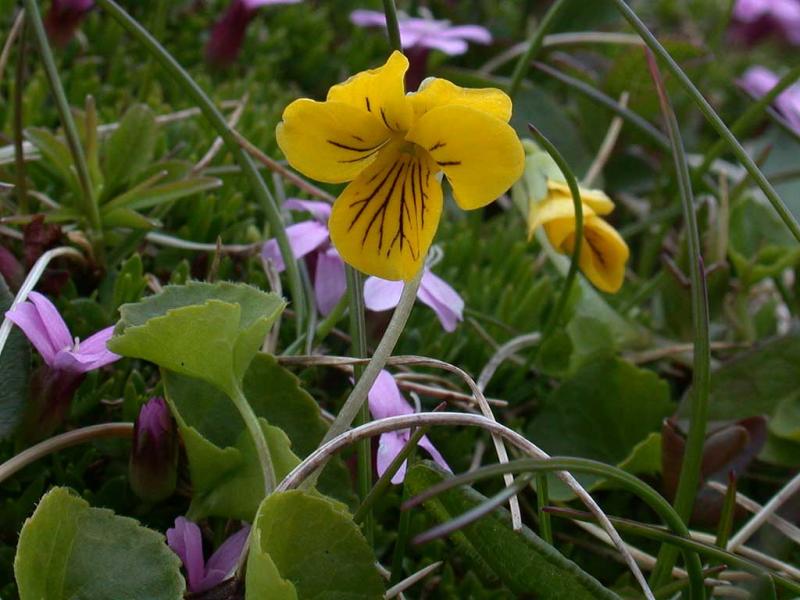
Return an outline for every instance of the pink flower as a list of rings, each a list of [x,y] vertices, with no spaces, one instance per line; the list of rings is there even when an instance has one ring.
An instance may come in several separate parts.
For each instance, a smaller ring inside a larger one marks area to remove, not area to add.
[[[56,308],[47,298],[36,292],[31,292],[28,301],[22,303],[5,313],[7,318],[21,328],[30,341],[41,355],[47,365],[53,369],[75,373],[83,373],[100,368],[117,360],[122,357],[106,349],[106,343],[113,333],[113,326],[103,329],[81,342],[77,338],[73,338],[66,324]]]
[[[129,463],[129,479],[131,487],[140,498],[153,502],[158,502],[172,495],[176,487],[179,447],[177,429],[165,400],[160,397],[154,397],[142,406],[134,425],[133,441]]]
[[[416,90],[425,77],[429,51],[435,49],[450,55],[460,55],[467,51],[469,42],[488,44],[492,42],[492,35],[485,27],[474,25],[452,26],[449,21],[424,18],[400,17],[399,22],[401,45],[410,63],[406,76],[406,89]],[[380,12],[359,9],[352,12],[350,16],[351,22],[361,27],[386,27],[385,15]]]
[[[463,320],[464,301],[461,297],[450,285],[426,268],[417,295],[420,301],[433,309],[441,324],[443,329],[448,332],[454,331],[459,321]],[[385,280],[375,277],[369,277],[366,281],[364,287],[364,300],[366,308],[373,311],[382,311],[395,308],[399,302],[403,287],[403,282]]]
[[[309,212],[314,219],[290,225],[286,230],[292,252],[297,259],[308,257],[314,259],[314,286],[316,303],[320,313],[324,316],[329,314],[345,294],[346,288],[346,280],[344,264],[331,242],[327,222],[331,212],[331,206],[325,202],[291,199],[285,203],[285,207],[291,210]],[[271,261],[280,273],[285,267],[276,239],[270,239],[263,245],[262,256]]]
[[[220,66],[224,66],[234,61],[240,51],[248,24],[252,21],[261,7],[269,5],[288,4],[295,4],[302,0],[233,0],[224,14],[214,25],[206,49],[206,54],[209,61]]]
[[[187,576],[187,587],[190,592],[197,593],[206,591],[218,585],[233,575],[248,538],[250,526],[246,525],[226,540],[206,562],[204,558],[202,536],[200,529],[196,524],[183,517],[177,517],[173,528],[168,529],[166,533],[168,545],[182,560]]]
[[[382,419],[394,416],[413,414],[415,410],[403,397],[392,375],[383,369],[376,379],[368,395],[369,409],[374,419]],[[380,435],[377,457],[377,472],[380,477],[409,440],[411,435],[409,429],[384,433]],[[419,440],[419,446],[426,450],[436,463],[448,471],[452,472],[448,464],[426,435]],[[408,462],[405,460],[390,481],[395,484],[403,483]]]
[[[732,13],[734,35],[746,43],[751,44],[772,33],[776,33],[784,38],[791,44],[800,46],[800,0],[737,0]]]
[[[51,40],[57,45],[62,46],[69,42],[82,21],[94,5],[94,0],[53,0],[44,20],[44,25]]]
[[[739,82],[743,89],[756,98],[763,96],[777,84],[780,78],[777,74],[762,66],[754,66],[747,70]],[[794,130],[800,133],[800,83],[795,83],[778,95],[774,102],[774,106]]]
[[[492,42],[492,35],[486,28],[476,25],[452,26],[449,21],[407,17],[403,17],[398,20],[402,47],[408,49],[419,47],[430,49],[436,49],[450,55],[457,55],[465,53],[468,48],[468,42],[487,44]],[[349,19],[356,25],[363,27],[386,27],[385,15],[380,12],[360,9],[352,12]]]

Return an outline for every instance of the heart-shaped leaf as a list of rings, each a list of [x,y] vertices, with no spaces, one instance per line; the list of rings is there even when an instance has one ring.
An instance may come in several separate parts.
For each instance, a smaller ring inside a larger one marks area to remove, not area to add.
[[[121,319],[108,345],[111,350],[121,355],[149,360],[168,370],[198,378],[213,384],[230,395],[234,393],[269,328],[285,306],[285,301],[275,294],[264,292],[246,284],[190,282],[180,286],[168,286],[160,293],[133,304],[123,305],[120,309]]]
[[[97,600],[178,600],[184,597],[185,584],[180,572],[180,559],[166,547],[164,536],[140,525],[133,519],[118,516],[109,510],[90,507],[88,503],[65,488],[54,488],[43,497],[32,517],[25,522],[21,532],[14,565],[14,569],[21,600],[72,600],[78,598]]]
[[[342,505],[314,493],[293,490],[270,495],[260,506],[253,526],[254,530],[248,560],[246,584],[246,600],[269,598],[292,600],[298,598],[333,600],[379,599],[383,597],[384,587],[375,566],[375,557],[360,530]]]

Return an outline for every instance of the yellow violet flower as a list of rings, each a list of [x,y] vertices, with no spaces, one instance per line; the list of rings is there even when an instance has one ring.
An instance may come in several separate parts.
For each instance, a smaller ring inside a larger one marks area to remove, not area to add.
[[[600,290],[611,293],[617,292],[623,284],[626,263],[629,256],[628,246],[616,230],[599,216],[610,213],[614,208],[613,202],[603,191],[580,188],[583,210],[583,238],[579,266],[584,275]],[[576,228],[574,205],[569,187],[564,183],[549,179],[547,183],[548,192],[546,198],[540,203],[533,203],[530,210],[528,224],[530,236],[540,224],[544,229],[550,242],[557,251],[566,254],[573,254]]]
[[[332,242],[345,261],[366,274],[392,280],[410,280],[419,271],[434,237],[442,211],[443,195],[439,174],[443,172],[452,187],[455,201],[464,210],[481,208],[503,194],[522,174],[525,156],[519,138],[508,124],[512,109],[510,97],[498,89],[464,89],[442,79],[429,78],[416,93],[405,94],[403,79],[409,62],[401,52],[394,52],[383,66],[356,75],[330,89],[324,103],[302,98],[289,104],[276,131],[277,142],[292,167],[315,180],[332,183],[350,182],[333,205],[329,226]]]

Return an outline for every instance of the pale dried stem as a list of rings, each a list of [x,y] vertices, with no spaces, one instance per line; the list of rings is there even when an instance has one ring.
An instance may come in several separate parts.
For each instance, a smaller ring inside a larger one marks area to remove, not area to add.
[[[309,182],[263,152],[240,133],[234,129],[233,134],[242,148],[256,160],[272,171],[278,173],[285,179],[293,184],[299,189],[306,192],[310,195],[331,203],[335,200],[334,196]]]
[[[222,148],[225,143],[221,136],[217,136],[204,156],[196,163],[192,169],[192,173],[196,174],[205,169],[213,160]],[[232,113],[228,121],[228,126],[234,130],[242,116],[250,95],[246,93],[240,100],[238,105]]]
[[[0,465],[0,483],[20,470],[43,457],[58,451],[93,440],[105,438],[128,438],[132,436],[133,430],[133,423],[127,422],[118,422],[116,423],[107,423],[85,427],[57,435],[41,442],[19,453],[4,463]]]
[[[623,118],[619,116],[615,116],[612,120],[608,130],[594,160],[593,161],[583,179],[582,184],[590,188],[596,178],[602,171],[610,157],[616,144],[624,122]],[[625,90],[621,95],[617,105],[622,109],[627,108],[629,97],[629,93]]]
[[[502,438],[526,455],[540,459],[548,459],[548,455],[529,440],[507,427],[481,415],[437,412],[439,413],[417,413],[392,417],[370,422],[340,434],[319,447],[290,472],[277,487],[275,491],[284,491],[298,487],[307,478],[325,464],[338,451],[362,439],[388,432],[422,426],[470,426],[479,427]],[[623,557],[648,599],[654,598],[638,566],[613,525],[591,496],[570,473],[564,471],[555,473],[573,492],[597,519]]]
[[[30,293],[35,287],[47,266],[54,259],[60,256],[70,256],[83,262],[84,258],[79,251],[71,247],[62,246],[52,249],[42,254],[33,266],[31,270],[25,279],[8,310],[12,310],[20,304],[25,301]],[[1,356],[11,330],[13,323],[5,316],[0,329],[0,354]]]
[[[800,472],[793,478],[755,514],[730,540],[727,547],[728,551],[734,552],[751,537],[770,516],[774,514],[778,508],[800,489]]]
[[[553,47],[563,45],[569,45],[595,43],[636,45],[645,45],[640,37],[634,34],[599,32],[591,31],[587,32],[571,32],[546,35],[543,40],[542,47]],[[477,72],[484,75],[490,74],[501,66],[517,57],[527,50],[529,42],[525,41],[513,46],[489,60]]]
[[[421,569],[398,583],[387,590],[384,596],[386,600],[397,597],[403,592],[426,577],[431,573],[439,568],[443,564],[442,561],[438,561]]]
[[[148,241],[157,245],[192,251],[215,252],[218,248],[217,244],[197,242],[178,238],[158,232],[150,232],[145,236]],[[252,253],[259,249],[263,244],[259,243],[251,244],[223,244],[219,245],[219,249],[230,254],[245,254]]]
[[[767,522],[774,526],[778,530],[797,544],[800,544],[800,528],[775,513],[773,513],[767,516]],[[752,513],[757,513],[763,509],[762,505],[739,492],[736,492],[736,503]],[[710,481],[706,483],[710,488],[724,495],[727,491],[727,486],[715,481]]]
[[[0,53],[0,83],[2,82],[4,73],[11,51],[24,23],[25,13],[24,9],[21,9],[17,15],[6,39],[1,52]]]
[[[759,551],[744,545],[740,545],[734,551],[728,550],[733,553],[741,556],[793,579],[800,581],[800,569],[794,566]],[[704,532],[690,531],[690,534],[693,539],[709,544],[716,544],[716,536]]]
[[[541,334],[537,331],[532,333],[519,336],[500,346],[490,360],[486,363],[477,380],[477,386],[481,391],[485,390],[488,384],[496,371],[503,362],[511,357],[517,352],[527,347],[535,345],[539,343],[541,339]]]

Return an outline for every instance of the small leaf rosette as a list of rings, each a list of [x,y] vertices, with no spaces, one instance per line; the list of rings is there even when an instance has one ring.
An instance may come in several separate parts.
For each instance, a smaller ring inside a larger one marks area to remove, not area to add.
[[[329,225],[332,242],[345,262],[367,274],[390,280],[410,280],[419,271],[434,237],[442,213],[443,195],[439,173],[443,173],[450,183],[456,203],[464,210],[482,208],[507,191],[522,173],[525,155],[519,139],[508,123],[512,109],[511,99],[498,89],[464,89],[442,79],[428,78],[416,93],[405,94],[404,77],[410,63],[402,53],[394,52],[383,66],[356,75],[330,89],[324,103],[302,98],[289,104],[276,131],[277,141],[292,166],[313,179],[330,183],[350,182],[334,203]]]

